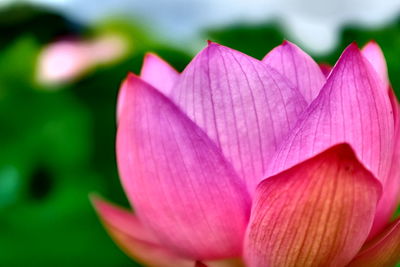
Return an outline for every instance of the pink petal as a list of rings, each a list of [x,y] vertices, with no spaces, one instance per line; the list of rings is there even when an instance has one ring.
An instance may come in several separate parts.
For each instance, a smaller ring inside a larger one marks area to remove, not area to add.
[[[373,240],[367,243],[354,259],[347,267],[386,267],[394,266],[400,262],[400,218],[389,226],[378,236]]]
[[[316,98],[320,91],[326,80],[325,76],[316,62],[307,54],[295,45],[285,40],[283,44],[277,47],[267,54],[263,60],[267,64],[277,70],[283,75],[288,78],[291,83],[296,86],[303,95],[306,101],[309,103]]]
[[[198,262],[196,263],[198,267],[245,267],[242,261],[238,259],[228,259],[226,260],[215,261],[209,262]]]
[[[117,134],[117,159],[123,186],[141,221],[152,230],[160,242],[177,254],[195,260],[208,260],[238,256],[241,252],[244,233],[248,219],[250,202],[248,193],[243,183],[212,141],[168,99],[154,88],[137,77],[129,75],[126,93],[126,107],[122,112]]]
[[[390,84],[388,76],[387,67],[386,61],[383,53],[379,45],[374,41],[371,41],[365,45],[362,49],[362,53],[373,66],[375,70],[378,74],[381,79],[385,84],[385,88],[389,88],[389,84]]]
[[[119,119],[121,115],[122,111],[125,107],[126,103],[126,91],[128,87],[128,79],[126,79],[122,82],[118,95],[117,99],[116,116],[116,120],[118,124],[119,120]]]
[[[143,65],[141,71],[141,78],[148,83],[159,90],[159,91],[165,95],[168,95],[172,89],[173,86],[180,74],[174,69],[166,62],[156,55],[148,52],[145,56]],[[125,80],[122,85],[119,92],[118,96],[117,105],[117,123],[122,110],[125,103],[125,93],[126,85],[127,81]]]
[[[350,147],[346,144],[340,144],[318,155],[260,183],[256,192],[245,245],[245,257],[249,267],[270,266],[345,266],[357,253],[366,239],[373,220],[376,204],[380,194],[380,185],[369,171],[359,163]]]
[[[397,99],[389,85],[390,83],[388,77],[386,61],[382,51],[377,42],[371,41],[362,49],[362,54],[371,63],[385,85],[385,88],[389,94],[392,106],[396,133],[393,158],[389,175],[383,186],[384,192],[379,202],[374,224],[370,234],[370,238],[374,237],[377,234],[383,230],[387,225],[398,204],[400,193],[400,157],[399,153],[400,147],[400,130],[398,126],[400,122],[398,115],[398,103]]]
[[[308,108],[291,134],[284,142],[272,161],[268,173],[270,175],[278,173],[325,150],[333,145],[345,142],[351,144],[360,160],[378,179],[384,183],[388,176],[392,158],[394,127],[392,117],[392,109],[387,93],[382,87],[383,85],[376,73],[366,61],[355,44],[351,44],[344,52],[337,63],[318,97]]]
[[[400,197],[400,118],[398,115],[399,105],[397,99],[393,99],[393,103],[395,118],[396,119],[395,124],[395,131],[393,153],[390,171],[387,179],[383,185],[383,194],[378,204],[377,211],[375,218],[374,224],[370,234],[371,238],[382,231],[386,227],[394,213],[399,203]]]
[[[164,94],[169,95],[172,88],[174,84],[179,76],[179,73],[165,61],[156,55],[148,52],[145,56],[143,64],[140,75],[141,78]]]
[[[162,266],[165,267],[194,267],[194,262],[179,257],[158,244],[155,238],[141,223],[135,215],[128,211],[113,205],[97,197],[92,197],[92,201],[105,227],[114,240],[121,248],[125,253],[134,259],[139,261],[147,266],[158,267]]]
[[[389,97],[391,102],[393,113],[393,118],[395,123],[395,127],[400,127],[400,118],[399,120],[400,112],[400,104],[398,99],[393,89],[394,88],[390,88],[389,93]]]
[[[289,86],[286,79],[277,72],[262,62],[236,51],[211,42],[203,51],[199,53],[183,72],[174,88],[171,97],[192,120],[204,130],[207,134],[219,147],[225,156],[232,164],[241,177],[246,181],[250,192],[254,192],[257,183],[264,173],[271,156],[276,150],[278,146],[294,126],[300,114],[306,107],[306,103],[299,91]]]

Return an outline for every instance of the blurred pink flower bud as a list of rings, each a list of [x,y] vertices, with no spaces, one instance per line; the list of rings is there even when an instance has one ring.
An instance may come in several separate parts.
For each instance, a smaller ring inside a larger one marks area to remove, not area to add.
[[[37,78],[40,83],[52,85],[68,82],[79,77],[100,64],[105,64],[118,59],[126,53],[127,49],[124,39],[116,35],[106,35],[89,41],[77,40],[66,40],[60,41],[50,44],[43,49],[39,56],[37,70]]]
[[[90,57],[86,45],[79,41],[60,41],[49,45],[45,48],[43,50],[39,56],[38,67],[38,81],[46,84],[61,83],[69,81],[79,76],[89,68],[91,63]]]

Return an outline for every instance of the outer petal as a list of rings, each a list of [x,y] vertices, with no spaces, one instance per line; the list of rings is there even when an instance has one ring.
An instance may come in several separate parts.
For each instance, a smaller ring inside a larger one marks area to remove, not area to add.
[[[196,267],[245,267],[243,261],[239,259],[226,259],[228,260],[224,260],[209,262],[196,262]]]
[[[211,42],[203,51],[199,53],[183,72],[172,93],[171,97],[196,124],[200,126],[221,149],[226,157],[241,176],[247,183],[250,192],[254,192],[257,182],[263,175],[267,164],[279,145],[296,123],[299,115],[306,107],[306,103],[299,91],[289,86],[286,79],[277,72],[262,62],[241,53]]]
[[[370,65],[364,58],[354,43],[345,50],[329,77],[319,96],[309,107],[289,138],[283,143],[273,160],[268,173],[275,174],[319,153],[333,145],[344,142],[350,143],[363,164],[379,179],[384,183],[388,175],[392,158],[394,127],[391,113],[392,109],[386,90],[381,89],[383,85]]]
[[[340,144],[290,169],[263,181],[257,188],[245,246],[245,257],[249,267],[270,266],[277,266],[281,267],[290,266],[345,266],[357,253],[366,239],[373,220],[376,205],[380,192],[380,185],[369,171],[359,163],[351,149],[347,144]]]
[[[399,203],[400,197],[400,126],[399,128],[400,120],[397,116],[396,129],[396,134],[394,138],[395,139],[392,162],[390,172],[388,177],[383,187],[383,195],[378,204],[376,216],[374,224],[370,234],[370,238],[381,232],[384,227],[386,227],[394,213]]]
[[[283,44],[277,47],[267,54],[263,60],[266,63],[277,70],[291,81],[299,90],[303,95],[306,101],[309,103],[316,98],[320,91],[326,80],[325,76],[316,62],[307,54],[295,45],[285,40]]]
[[[117,99],[116,118],[118,124],[119,120],[119,119],[121,115],[122,111],[125,107],[126,103],[126,91],[128,87],[128,79],[126,79],[122,82],[118,95]]]
[[[385,85],[384,89],[389,89],[389,95],[392,105],[395,124],[399,120],[397,119],[399,106],[397,98],[392,88],[390,88],[390,82],[388,76],[387,66],[385,58],[382,50],[378,44],[374,41],[370,41],[368,44],[363,47],[362,52],[363,55],[372,65]]]
[[[145,56],[143,64],[140,75],[141,78],[164,94],[169,95],[172,88],[174,84],[179,76],[179,73],[165,61],[156,55],[148,52]]]
[[[156,55],[148,52],[145,56],[143,64],[141,71],[141,78],[148,83],[159,90],[159,91],[165,95],[169,95],[172,88],[174,84],[179,76],[179,73],[174,69],[166,62]],[[119,118],[122,111],[123,107],[126,103],[126,98],[125,100],[127,85],[127,79],[122,84],[118,95],[117,106],[117,123],[119,120]]]
[[[398,125],[400,121],[398,117],[398,103],[397,99],[389,85],[390,83],[388,77],[386,61],[382,51],[377,42],[371,41],[362,49],[362,53],[372,65],[385,85],[384,90],[389,93],[389,96],[391,101],[395,126],[395,133],[394,153],[392,161],[390,173],[383,187],[384,189],[382,197],[378,205],[377,212],[374,224],[370,234],[370,238],[374,236],[387,226],[391,217],[397,206],[399,200],[400,192],[400,130]]]
[[[371,41],[365,45],[362,49],[362,53],[373,66],[376,71],[381,79],[385,84],[385,89],[389,88],[389,84],[390,84],[388,76],[387,67],[386,61],[383,53],[379,45],[374,41]]]
[[[400,104],[398,99],[393,90],[392,88],[390,91],[389,89],[389,96],[391,103],[393,111],[393,118],[395,123],[395,127],[400,127],[400,117],[399,119],[400,113]]]
[[[92,197],[93,204],[95,207],[105,227],[114,240],[127,255],[151,267],[194,267],[194,262],[189,260],[183,259],[164,248],[159,244],[157,242],[155,238],[141,223],[135,215],[128,211],[115,206],[97,197]]]
[[[373,240],[366,244],[362,250],[358,254],[354,260],[347,267],[391,267],[395,265],[400,262],[400,218],[385,229],[385,231],[383,232]]]
[[[172,103],[155,89],[132,74],[128,79],[129,87],[126,94],[127,103],[126,108],[122,113],[117,135],[117,158],[123,186],[141,221],[152,230],[160,242],[178,254],[194,260],[214,259],[240,256],[243,237],[248,218],[250,201],[246,188],[231,166],[227,163],[214,143]]]

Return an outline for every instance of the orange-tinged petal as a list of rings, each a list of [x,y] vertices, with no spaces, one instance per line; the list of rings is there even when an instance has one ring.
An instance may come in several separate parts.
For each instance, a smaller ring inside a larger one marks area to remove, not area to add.
[[[249,267],[274,267],[299,266],[304,267],[311,266],[343,266],[351,261],[365,241],[370,230],[374,216],[377,202],[380,194],[381,186],[372,174],[363,167],[347,144],[340,144],[325,151],[320,154],[277,175],[266,179],[257,188],[245,245],[245,258]]]
[[[398,219],[385,229],[382,233],[372,240],[365,245],[355,258],[347,267],[392,267],[400,262],[400,219]]]
[[[198,262],[196,262],[196,267],[246,267],[241,259],[234,258],[236,259],[228,259],[216,261]]]
[[[92,197],[92,201],[105,227],[112,238],[125,253],[132,258],[150,267],[194,267],[194,262],[189,260],[184,259],[175,254],[158,244],[154,237],[141,223],[133,213],[124,209],[118,207],[103,200],[98,197]]]

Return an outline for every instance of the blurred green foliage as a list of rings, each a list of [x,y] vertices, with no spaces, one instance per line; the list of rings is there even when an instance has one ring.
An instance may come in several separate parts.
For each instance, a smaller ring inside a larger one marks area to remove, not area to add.
[[[136,266],[133,262],[118,249],[103,229],[88,199],[89,192],[98,192],[107,198],[122,205],[128,205],[119,182],[114,151],[115,127],[115,108],[117,92],[121,82],[129,71],[139,72],[144,52],[154,51],[181,71],[191,58],[185,52],[179,51],[159,42],[146,32],[136,27],[134,23],[125,21],[105,21],[88,28],[72,23],[61,16],[48,11],[22,5],[0,12],[0,148],[0,266],[69,266],[74,264],[96,266]],[[35,68],[38,54],[43,45],[66,35],[89,37],[106,32],[117,32],[127,37],[132,50],[124,59],[117,63],[100,67],[72,83],[51,87],[42,86],[35,81]],[[262,58],[266,52],[282,42],[285,37],[276,25],[254,26],[238,25],[208,32],[209,38],[258,58]],[[399,94],[400,76],[396,74],[400,69],[400,23],[395,23],[389,27],[375,31],[350,28],[343,31],[340,49],[327,56],[316,59],[333,64],[344,46],[355,40],[362,44],[371,39],[376,39],[383,48],[387,58],[392,81]]]
[[[99,192],[104,196],[123,205],[128,205],[120,184],[116,168],[114,147],[115,131],[115,109],[117,92],[121,82],[129,71],[138,73],[146,48],[155,51],[181,68],[189,61],[189,57],[185,54],[153,41],[128,22],[106,22],[89,29],[73,24],[50,12],[25,6],[19,6],[8,11],[13,17],[12,22],[0,18],[0,36],[7,36],[0,45],[0,144],[1,148],[0,159],[0,266],[69,266],[73,264],[95,266],[131,266],[135,264],[118,249],[108,236],[99,221],[88,199],[89,192]],[[125,58],[117,64],[100,67],[74,83],[48,87],[39,84],[35,81],[36,61],[42,45],[67,35],[93,36],[97,33],[112,31],[116,29],[130,38],[134,50]]]

